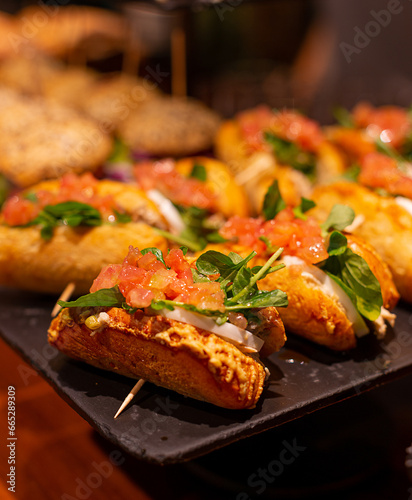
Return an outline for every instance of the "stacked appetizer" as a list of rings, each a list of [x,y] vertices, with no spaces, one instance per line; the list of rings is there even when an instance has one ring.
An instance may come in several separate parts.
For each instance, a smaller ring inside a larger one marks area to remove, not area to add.
[[[259,350],[266,356],[281,348],[285,341],[284,328],[276,308],[287,306],[287,295],[279,290],[265,292],[258,290],[257,281],[281,268],[274,264],[280,252],[276,252],[264,265],[251,269],[246,265],[255,256],[254,251],[245,258],[233,253],[226,256],[215,251],[203,253],[192,266],[186,258],[182,249],[174,249],[163,253],[157,248],[138,249],[131,246],[123,263],[106,266],[93,283],[90,293],[72,302],[59,302],[64,308],[52,322],[49,331],[49,342],[67,355],[104,369],[130,377],[144,379],[182,394],[226,408],[236,409],[253,408],[260,398],[268,373],[258,356]]]
[[[355,217],[353,210],[345,205],[335,205],[322,225],[306,213],[316,205],[311,200],[303,199],[300,205],[293,208],[285,204],[275,182],[268,191],[264,202],[262,215],[254,218],[231,217],[218,232],[227,241],[220,244],[221,250],[227,252],[234,248],[243,254],[253,248],[257,253],[257,262],[279,247],[284,248],[281,259],[285,267],[277,273],[262,280],[258,286],[265,290],[281,287],[289,296],[289,306],[280,312],[287,330],[335,350],[347,350],[356,347],[356,339],[372,330],[381,338],[386,334],[386,321],[393,325],[395,317],[390,311],[396,306],[399,296],[388,267],[369,244],[349,233]]]

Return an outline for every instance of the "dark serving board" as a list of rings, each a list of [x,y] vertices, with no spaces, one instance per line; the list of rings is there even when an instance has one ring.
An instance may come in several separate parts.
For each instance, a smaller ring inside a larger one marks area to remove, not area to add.
[[[0,288],[0,334],[9,345],[21,354],[24,359],[34,366],[64,399],[103,436],[132,455],[150,462],[162,464],[179,462],[194,458],[238,440],[264,431],[336,402],[363,392],[392,379],[412,371],[412,307],[403,305],[397,308],[397,327],[389,332],[385,340],[379,341],[371,334],[360,339],[358,347],[350,353],[334,353],[305,341],[289,336],[287,347],[269,358],[267,365],[271,372],[270,383],[255,410],[238,411],[221,409],[209,404],[196,401],[147,383],[143,387],[128,408],[114,421],[113,416],[135,381],[71,360],[47,344],[47,332],[55,298]]]

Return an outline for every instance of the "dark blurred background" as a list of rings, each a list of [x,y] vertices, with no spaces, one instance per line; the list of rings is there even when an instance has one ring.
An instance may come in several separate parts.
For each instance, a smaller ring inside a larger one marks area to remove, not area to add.
[[[170,72],[170,29],[177,25],[183,27],[186,37],[187,86],[188,94],[198,97],[227,117],[239,110],[264,102],[275,107],[297,107],[324,123],[331,122],[333,105],[350,107],[363,98],[378,104],[392,103],[409,106],[412,96],[409,32],[412,26],[412,3],[398,0],[263,0],[227,0],[209,5],[205,0],[168,0],[148,2],[74,2],[51,0],[48,5],[93,5],[125,13],[143,48],[140,55],[139,73],[144,74],[148,65],[154,69],[158,64],[163,72]],[[15,13],[30,4],[40,5],[40,2],[12,2],[3,0],[0,5],[4,12]],[[116,69],[121,66],[121,55],[117,58],[112,56],[109,61],[99,61],[100,69]],[[161,82],[167,92],[170,88],[170,77]]]

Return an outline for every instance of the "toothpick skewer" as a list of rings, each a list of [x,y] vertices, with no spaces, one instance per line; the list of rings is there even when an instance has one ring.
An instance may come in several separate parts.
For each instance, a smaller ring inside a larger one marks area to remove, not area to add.
[[[187,93],[186,70],[186,37],[184,29],[181,27],[177,27],[172,31],[171,38],[171,53],[172,75],[172,94],[176,96],[185,97]]]
[[[138,381],[127,396],[118,410],[114,417],[115,420],[120,414],[132,400],[137,393],[141,388],[145,382],[145,380],[143,379],[139,379]]]
[[[66,301],[70,298],[74,291],[75,287],[75,283],[71,282],[65,287],[65,288],[60,296],[53,309],[51,315],[53,317],[57,315],[61,309],[61,307],[57,302],[60,300]]]

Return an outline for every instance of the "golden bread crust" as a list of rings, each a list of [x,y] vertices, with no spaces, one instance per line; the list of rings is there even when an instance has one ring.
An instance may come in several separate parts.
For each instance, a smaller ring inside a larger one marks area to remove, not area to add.
[[[101,130],[95,122],[72,109],[64,107],[56,103],[39,98],[29,98],[15,94],[7,89],[0,89],[0,149],[2,153],[0,157],[0,172],[15,185],[21,188],[30,186],[45,179],[55,179],[68,172],[81,173],[87,171],[95,171],[109,155],[113,146],[113,139]]]
[[[55,228],[52,240],[46,241],[41,237],[39,229],[35,227],[19,228],[0,226],[0,284],[7,286],[46,293],[60,294],[69,282],[76,284],[75,292],[80,295],[88,292],[93,281],[104,266],[116,263],[122,263],[130,245],[140,248],[156,247],[166,252],[168,242],[145,223],[134,222],[115,226],[105,225],[89,228],[72,228],[64,225]]]
[[[108,318],[103,327],[95,332],[88,329],[75,309],[65,309],[52,321],[48,334],[49,342],[68,356],[84,361],[94,366],[133,378],[141,378],[163,387],[177,391],[181,394],[212,403],[225,408],[235,409],[254,408],[262,392],[265,379],[265,369],[261,364],[213,334],[192,326],[160,316],[146,316],[141,310],[132,316],[122,309],[111,308],[105,310]]]
[[[315,189],[312,197],[317,205],[310,213],[320,220],[324,220],[334,204],[339,203],[350,205],[354,210],[357,216],[362,216],[364,220],[354,229],[353,234],[361,238],[374,247],[376,251],[387,265],[392,274],[395,285],[403,300],[412,302],[412,215],[396,203],[393,198],[380,196],[369,189],[355,183],[342,181],[334,183],[328,186],[320,186]]]
[[[212,147],[215,135],[221,120],[216,113],[195,99],[188,99],[165,96],[146,101],[133,110],[119,126],[119,135],[132,150],[147,153],[154,156],[167,156],[176,157],[194,154],[207,150]]]
[[[347,317],[345,311],[336,297],[328,296],[308,275],[302,275],[302,265],[288,265],[284,268],[271,274],[259,282],[259,288],[265,290],[281,289],[288,294],[289,305],[285,308],[279,308],[280,315],[287,331],[291,332],[334,350],[343,351],[356,347],[356,338],[352,324]]]

